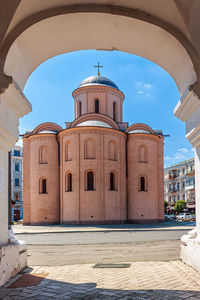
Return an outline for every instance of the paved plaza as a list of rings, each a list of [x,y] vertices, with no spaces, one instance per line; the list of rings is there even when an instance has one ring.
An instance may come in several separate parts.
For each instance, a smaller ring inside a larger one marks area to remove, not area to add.
[[[158,300],[169,299],[200,299],[200,274],[191,268],[183,264],[180,260],[175,261],[161,262],[133,262],[129,268],[92,268],[95,266],[86,264],[81,265],[50,267],[33,267],[26,270],[32,273],[48,273],[47,277],[43,279],[39,285],[22,288],[8,288],[7,286],[23,274],[18,275],[1,289],[0,294],[0,299],[4,300],[15,299],[39,299],[43,300],[50,299],[89,299],[87,300],[119,299],[128,300],[133,299],[139,300],[146,299]]]
[[[200,274],[179,260],[180,250],[180,237],[194,227],[193,223],[168,222],[161,224],[149,224],[144,225],[128,224],[116,226],[93,226],[89,227],[81,226],[24,226],[18,225],[13,227],[18,239],[23,239],[27,242],[28,268],[13,278],[0,289],[0,299],[4,300],[15,299],[72,299],[100,300],[121,299],[125,300],[138,299],[162,300],[167,299],[200,299]],[[25,274],[31,274],[32,281],[24,287],[19,287],[18,280],[23,280]],[[37,285],[33,286],[34,278],[40,276],[41,282]],[[105,268],[93,268],[98,263]],[[15,282],[16,287],[8,287]]]
[[[43,233],[41,234],[48,233],[69,233],[96,232],[120,232],[152,231],[152,230],[157,231],[161,230],[166,231],[171,230],[171,231],[179,229],[180,230],[188,230],[193,229],[196,224],[195,222],[186,222],[168,221],[163,223],[141,224],[128,224],[106,225],[90,225],[92,226],[84,225],[58,225],[36,226],[25,226],[21,224],[17,224],[12,226],[13,229],[16,235],[19,234],[38,234]]]
[[[85,226],[71,226],[67,225],[53,226],[26,226],[18,225],[12,226],[18,239],[24,240],[28,246],[28,265],[35,266],[59,266],[85,264],[91,264],[109,262],[125,262],[148,261],[166,261],[179,259],[180,255],[180,237],[185,234],[194,227],[194,223],[174,222],[166,222],[158,224],[135,224],[113,225]]]

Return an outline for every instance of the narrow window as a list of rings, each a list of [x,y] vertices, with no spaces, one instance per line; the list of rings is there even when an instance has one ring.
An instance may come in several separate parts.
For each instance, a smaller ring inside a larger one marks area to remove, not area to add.
[[[95,101],[95,113],[99,113],[99,100],[97,98]]]
[[[16,150],[14,150],[14,156],[20,156],[20,151]]]
[[[19,178],[15,178],[15,186],[18,187],[20,186],[20,183]]]
[[[43,194],[47,193],[47,180],[45,179],[40,179],[40,193]]]
[[[113,105],[113,119],[116,120],[116,102],[114,102]]]
[[[15,163],[15,171],[18,172],[20,171],[20,167],[19,163]]]
[[[140,177],[140,191],[145,191],[145,177],[141,176],[143,177]]]
[[[71,173],[67,173],[66,176],[66,191],[69,191],[67,192],[72,191],[72,174]]]
[[[80,100],[78,103],[78,117],[82,115],[82,104]]]
[[[94,190],[94,173],[90,171],[87,173],[87,190]]]
[[[110,174],[110,190],[114,191],[115,189],[115,174],[116,173],[112,172]]]

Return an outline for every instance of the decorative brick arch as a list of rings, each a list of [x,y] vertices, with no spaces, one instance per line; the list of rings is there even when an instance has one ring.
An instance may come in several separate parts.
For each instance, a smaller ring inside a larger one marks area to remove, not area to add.
[[[104,122],[108,124],[114,129],[120,130],[119,129],[119,127],[117,123],[112,119],[106,115],[99,113],[90,113],[83,115],[77,118],[71,123],[70,128],[76,127],[79,124],[83,122],[88,121],[94,120]]]
[[[149,126],[143,123],[137,123],[135,124],[134,124],[128,127],[126,131],[126,133],[127,133],[134,130],[143,130],[148,132],[152,134],[154,134],[154,133],[153,129]]]
[[[45,123],[43,123],[39,125],[33,130],[32,134],[36,134],[42,131],[46,131],[50,130],[60,132],[62,129],[63,131],[63,128],[55,123],[47,122]]]

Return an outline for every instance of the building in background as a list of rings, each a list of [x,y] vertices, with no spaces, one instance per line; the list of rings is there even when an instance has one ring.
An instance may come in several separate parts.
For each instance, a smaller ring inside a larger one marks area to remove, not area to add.
[[[177,201],[181,200],[185,200],[187,203],[187,207],[189,211],[193,212],[195,209],[195,173],[194,158],[187,160],[177,164],[175,164],[169,167],[165,168],[164,173],[165,174],[164,181],[165,199],[172,207]]]
[[[17,221],[21,219],[23,219],[23,148],[18,146],[15,146],[11,151],[11,197],[16,203],[12,209],[12,220]]]

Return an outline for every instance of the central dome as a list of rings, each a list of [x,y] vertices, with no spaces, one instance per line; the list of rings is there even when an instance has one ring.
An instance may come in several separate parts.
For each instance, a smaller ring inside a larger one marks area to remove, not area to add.
[[[109,79],[105,77],[101,76],[97,76],[99,75],[95,76],[91,76],[85,79],[80,83],[79,88],[81,87],[88,86],[99,85],[104,86],[108,86],[116,89],[119,90],[119,89],[115,83]]]

